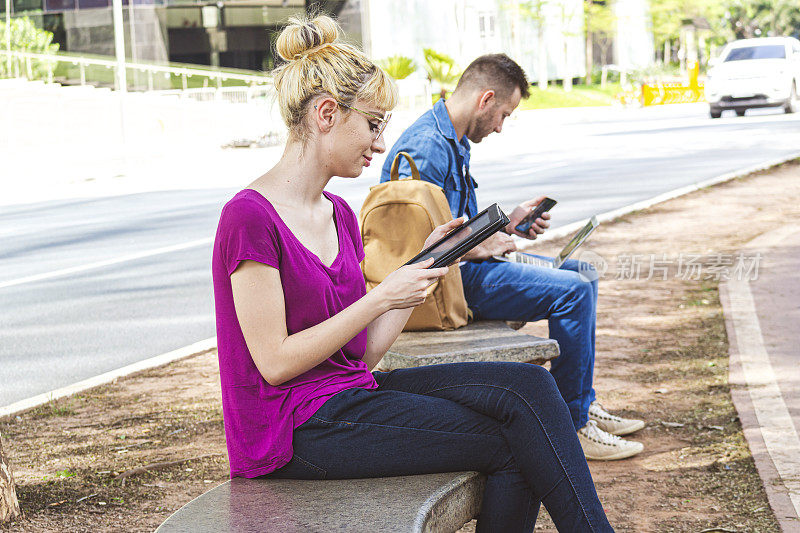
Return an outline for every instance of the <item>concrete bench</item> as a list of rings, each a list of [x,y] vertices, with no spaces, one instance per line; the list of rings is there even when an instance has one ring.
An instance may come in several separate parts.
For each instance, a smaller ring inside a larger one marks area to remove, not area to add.
[[[186,504],[160,526],[156,533],[187,532],[323,532],[336,531],[359,532],[454,532],[476,516],[480,509],[485,477],[477,472],[456,472],[427,475],[370,479],[309,481],[305,480],[236,479],[226,482]],[[408,332],[401,335],[377,366],[384,370],[463,361],[508,361],[541,363],[559,356],[558,342],[519,333],[503,321],[477,322],[451,332]]]
[[[171,516],[157,529],[155,533],[221,533],[225,532],[294,533],[325,533],[336,531],[373,533],[426,532],[454,532],[479,513],[485,478],[474,472],[466,472],[371,479],[332,480],[314,481],[301,480],[233,479],[222,484],[188,503]]]
[[[555,358],[559,355],[558,343],[554,340],[541,338],[521,333],[503,321],[478,321],[453,331],[405,332],[400,336],[377,366],[378,370],[389,370],[445,363],[472,361],[502,361],[523,362],[541,364]]]

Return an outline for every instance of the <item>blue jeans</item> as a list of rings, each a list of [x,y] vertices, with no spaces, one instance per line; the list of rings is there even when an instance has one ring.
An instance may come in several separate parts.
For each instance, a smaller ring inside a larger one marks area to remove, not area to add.
[[[293,459],[269,477],[300,479],[334,479],[383,477],[459,471],[481,471],[488,476],[477,531],[532,532],[542,501],[561,532],[612,531],[598,499],[590,473],[567,409],[549,373],[540,366],[521,363],[484,362],[447,364],[374,373],[379,386],[378,390],[348,389],[333,396],[310,419],[293,431]]]
[[[551,372],[568,407],[576,430],[587,424],[589,404],[595,400],[593,381],[595,353],[596,308],[598,292],[597,276],[590,265],[573,260],[567,260],[561,269],[553,269],[524,264],[489,260],[482,262],[466,262],[461,264],[461,276],[467,302],[477,319],[521,321],[530,322],[548,318],[550,337],[560,344],[560,356],[551,363]],[[582,272],[587,272],[593,281],[584,281],[578,273],[579,264]]]

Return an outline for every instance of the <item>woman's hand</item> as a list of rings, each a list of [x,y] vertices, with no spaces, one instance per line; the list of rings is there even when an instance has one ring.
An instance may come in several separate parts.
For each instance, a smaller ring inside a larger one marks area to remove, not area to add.
[[[435,228],[425,241],[423,246],[423,250],[429,247],[456,228],[462,225],[466,221],[466,217],[462,216],[462,217],[457,218]]]
[[[433,257],[422,262],[401,267],[387,276],[370,294],[377,292],[385,310],[410,308],[422,304],[427,296],[427,289],[439,278],[445,275],[448,271],[448,267],[428,268],[434,261]]]

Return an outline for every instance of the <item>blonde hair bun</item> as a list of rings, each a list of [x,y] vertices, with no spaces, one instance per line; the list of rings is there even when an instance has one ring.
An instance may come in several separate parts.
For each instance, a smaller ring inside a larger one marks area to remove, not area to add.
[[[341,29],[333,19],[323,14],[310,20],[301,16],[291,18],[276,41],[276,52],[285,62],[273,71],[275,89],[281,114],[292,135],[303,140],[308,132],[304,125],[310,102],[314,97],[324,94],[332,97],[341,104],[351,104],[359,98],[384,110],[390,110],[397,104],[397,89],[392,79],[360,50],[340,39]]]
[[[290,18],[288,24],[278,37],[276,44],[276,51],[283,60],[288,61],[299,59],[303,56],[325,47],[340,40],[341,31],[338,24],[328,16],[321,15],[310,20],[297,17]]]

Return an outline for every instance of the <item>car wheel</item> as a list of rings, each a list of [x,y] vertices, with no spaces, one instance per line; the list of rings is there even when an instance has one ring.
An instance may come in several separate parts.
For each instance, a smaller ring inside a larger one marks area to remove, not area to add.
[[[795,82],[793,82],[789,98],[784,106],[785,113],[794,113],[800,109],[800,102],[798,101],[798,97],[797,90]]]
[[[736,115],[740,117],[745,116],[746,110],[747,109],[736,109]]]
[[[716,119],[721,117],[722,111],[718,109],[712,108],[710,108],[709,114],[712,119]]]

